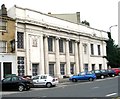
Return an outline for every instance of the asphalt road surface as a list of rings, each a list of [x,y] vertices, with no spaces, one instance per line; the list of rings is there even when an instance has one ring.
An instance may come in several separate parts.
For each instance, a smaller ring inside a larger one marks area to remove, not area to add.
[[[6,92],[2,92],[2,97],[39,97],[37,98],[42,97],[116,97],[120,96],[119,91],[120,85],[119,85],[120,83],[118,79],[120,79],[120,77],[112,77],[114,78],[110,77],[112,78],[100,79],[98,79],[94,81],[88,82],[90,81],[80,81],[76,83],[74,82],[75,83],[71,82],[68,82],[60,84],[56,87],[48,88],[31,88],[31,90],[29,91],[25,91],[21,92],[17,91],[13,92],[8,91]]]

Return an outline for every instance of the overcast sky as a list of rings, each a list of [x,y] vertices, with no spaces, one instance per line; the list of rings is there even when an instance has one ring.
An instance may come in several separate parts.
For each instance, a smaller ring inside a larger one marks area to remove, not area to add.
[[[52,14],[63,13],[73,13],[80,12],[81,20],[81,21],[86,20],[89,22],[91,27],[102,30],[109,31],[109,27],[114,25],[118,25],[118,3],[120,0],[0,0],[0,5],[5,4],[7,8],[8,9],[15,5],[25,8],[29,8],[32,9],[45,13],[51,12]],[[118,27],[112,27],[111,29],[112,37],[115,41],[116,44],[118,44]]]

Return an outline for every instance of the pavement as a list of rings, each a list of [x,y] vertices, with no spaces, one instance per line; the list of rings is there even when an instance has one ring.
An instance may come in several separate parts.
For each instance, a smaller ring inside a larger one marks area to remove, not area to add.
[[[70,78],[60,78],[59,81],[59,83],[70,82],[69,79]]]

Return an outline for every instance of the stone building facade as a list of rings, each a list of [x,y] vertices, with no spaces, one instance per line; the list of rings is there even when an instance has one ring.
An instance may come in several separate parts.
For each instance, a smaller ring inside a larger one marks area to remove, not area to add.
[[[63,77],[64,75],[69,76],[75,74],[77,74],[82,71],[87,71],[95,69],[106,69],[107,67],[107,60],[102,57],[107,55],[106,54],[106,45],[105,40],[107,40],[108,39],[107,34],[105,31],[96,29],[80,24],[78,24],[63,20],[31,9],[23,8],[16,6],[15,6],[8,10],[8,16],[14,19],[15,21],[15,54],[16,72],[14,72],[18,75],[30,75],[34,76],[38,74],[48,74],[59,77]]]

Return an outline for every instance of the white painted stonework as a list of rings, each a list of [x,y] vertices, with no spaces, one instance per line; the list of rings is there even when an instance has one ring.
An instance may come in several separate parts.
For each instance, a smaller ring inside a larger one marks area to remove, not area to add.
[[[0,74],[1,77],[0,78],[3,79],[4,73],[4,63],[10,63],[11,65],[11,73],[13,74],[17,74],[16,60],[16,59],[15,55],[11,54],[0,54],[0,63],[1,75]]]
[[[104,31],[85,26],[80,24],[80,25],[66,21],[62,20],[58,18],[52,17],[46,14],[44,14],[40,12],[29,9],[28,9],[15,6],[8,11],[8,16],[12,17],[12,18],[16,19],[16,42],[17,40],[17,32],[23,32],[24,34],[24,47],[25,48],[21,49],[16,48],[16,57],[23,56],[25,59],[25,74],[28,75],[32,75],[33,70],[32,72],[33,66],[34,64],[38,64],[38,69],[37,73],[39,74],[50,73],[50,69],[49,64],[53,64],[54,68],[54,76],[60,77],[64,76],[63,75],[62,73],[61,75],[60,64],[63,63],[65,68],[64,71],[64,75],[70,75],[71,75],[70,65],[74,63],[74,74],[78,74],[80,72],[85,70],[84,64],[88,64],[88,70],[92,70],[92,64],[95,64],[95,69],[99,69],[99,64],[102,64],[102,69],[106,69],[107,67],[107,63],[106,59],[103,58],[103,56],[106,56],[106,45],[105,40],[109,39],[108,38],[107,33]],[[52,40],[53,47],[53,51],[51,52],[48,51],[48,38],[52,36],[53,42]],[[63,53],[59,52],[59,39],[63,39]],[[72,41],[73,53],[69,53],[69,41]],[[94,44],[94,55],[91,55],[91,49],[90,44]],[[98,55],[98,50],[97,46],[100,45],[100,55]],[[86,53],[84,53],[84,46],[82,45],[86,45]],[[17,41],[16,44],[17,46]]]

